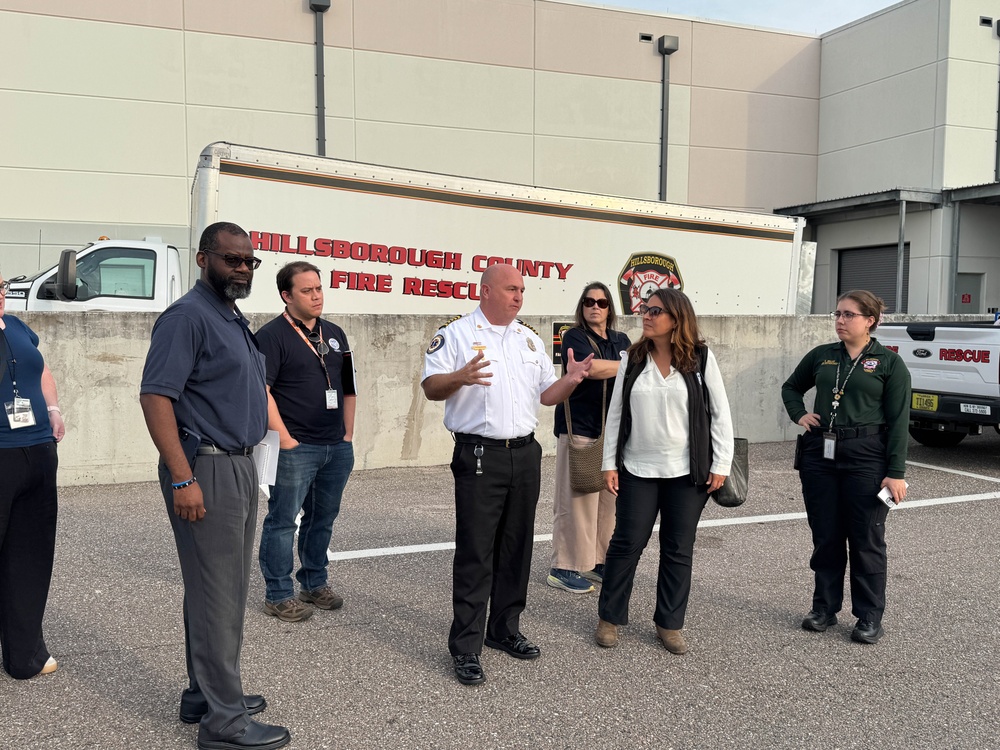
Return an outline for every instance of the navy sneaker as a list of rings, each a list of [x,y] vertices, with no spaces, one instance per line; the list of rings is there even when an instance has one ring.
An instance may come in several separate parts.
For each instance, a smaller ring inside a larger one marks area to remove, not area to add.
[[[603,564],[598,564],[593,568],[595,569],[582,573],[582,576],[586,579],[594,583],[603,584],[605,565]]]
[[[588,593],[594,590],[594,586],[576,571],[552,568],[547,578],[548,585],[557,588],[576,594],[583,594]]]

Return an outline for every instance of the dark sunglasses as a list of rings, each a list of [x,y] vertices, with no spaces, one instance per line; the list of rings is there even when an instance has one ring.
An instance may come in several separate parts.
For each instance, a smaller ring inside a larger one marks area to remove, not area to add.
[[[601,309],[605,309],[609,307],[609,301],[606,299],[597,299],[590,297],[585,297],[583,300],[583,306],[588,308],[596,306]]]
[[[330,352],[328,345],[323,341],[319,331],[313,331],[308,334],[309,341],[313,344],[320,355],[326,355]]]
[[[651,307],[644,304],[639,306],[638,312],[642,316],[648,315],[654,319],[658,317],[662,314],[666,313],[665,309],[661,307]]]
[[[255,270],[262,264],[262,259],[252,256],[246,257],[233,254],[225,254],[210,250],[202,250],[201,252],[221,257],[229,268],[237,269],[244,264],[251,270]]]

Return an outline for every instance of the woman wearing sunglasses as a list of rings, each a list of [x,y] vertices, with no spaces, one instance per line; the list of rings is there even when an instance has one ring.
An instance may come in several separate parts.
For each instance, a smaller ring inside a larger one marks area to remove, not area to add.
[[[65,428],[59,407],[55,381],[38,348],[39,338],[27,325],[17,318],[5,315],[5,303],[9,284],[0,276],[0,399],[5,409],[0,418],[0,648],[4,670],[18,680],[55,672],[58,663],[48,652],[42,633],[42,625],[53,568],[57,517],[57,443],[64,437]]]
[[[607,489],[617,496],[616,527],[608,549],[595,639],[604,648],[618,645],[618,627],[628,623],[629,603],[638,562],[658,516],[660,552],[654,620],[659,641],[670,653],[685,654],[688,648],[682,633],[691,584],[693,550],[697,526],[710,492],[720,488],[729,472],[733,453],[733,430],[726,391],[716,359],[701,337],[691,302],[680,290],[656,288],[641,307],[643,337],[630,348],[619,369],[607,424],[608,435],[618,439],[605,441],[603,466]]]
[[[584,594],[594,590],[593,582],[600,583],[603,577],[605,553],[615,525],[615,497],[607,491],[581,492],[574,490],[570,482],[569,452],[570,438],[568,432],[566,402],[556,405],[554,431],[557,438],[556,473],[554,495],[553,552],[547,584],[573,594]],[[588,376],[573,392],[568,400],[573,446],[580,447],[592,445],[601,435],[620,359],[631,343],[625,334],[613,329],[616,315],[608,287],[598,281],[585,286],[576,308],[575,326],[562,335],[562,355],[564,364],[571,348],[578,362],[593,353],[594,359]]]
[[[813,348],[802,360],[782,387],[782,398],[789,417],[807,431],[801,436],[797,462],[814,547],[810,565],[816,576],[811,610],[801,623],[804,629],[821,633],[836,623],[842,604],[845,573],[849,559],[852,612],[858,619],[850,637],[860,643],[875,644],[884,633],[881,624],[885,603],[887,561],[884,526],[888,510],[877,494],[887,487],[895,504],[906,497],[905,464],[907,454],[911,377],[902,359],[871,336],[881,319],[884,303],[869,291],[859,290],[841,294],[833,316],[838,342]],[[815,386],[816,392],[812,413],[805,408],[803,396]]]

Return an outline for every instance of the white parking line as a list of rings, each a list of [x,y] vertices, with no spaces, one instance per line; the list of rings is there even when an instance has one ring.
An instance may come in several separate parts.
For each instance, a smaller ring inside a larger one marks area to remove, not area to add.
[[[907,461],[906,464],[909,465],[958,475],[974,479],[982,480],[996,483],[1000,483],[1000,478],[977,474],[967,472],[913,461]]]
[[[398,547],[336,552],[327,552],[330,560],[347,560],[452,550],[456,547],[453,542],[402,546]],[[699,523],[699,528],[780,522],[805,519],[807,515],[803,512],[737,517],[705,520]],[[1000,499],[1000,492],[905,501],[896,510],[903,510],[949,504]],[[553,534],[540,534],[533,537],[534,543],[551,541]],[[657,531],[660,525],[655,525],[653,531]]]

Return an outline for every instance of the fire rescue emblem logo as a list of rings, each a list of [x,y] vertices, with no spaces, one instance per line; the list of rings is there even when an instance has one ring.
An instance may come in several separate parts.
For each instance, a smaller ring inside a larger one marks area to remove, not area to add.
[[[671,288],[683,292],[683,282],[676,261],[668,256],[652,253],[634,253],[626,263],[621,273],[619,281],[619,290],[623,312],[637,314],[640,306],[645,303],[649,296],[657,288]]]

